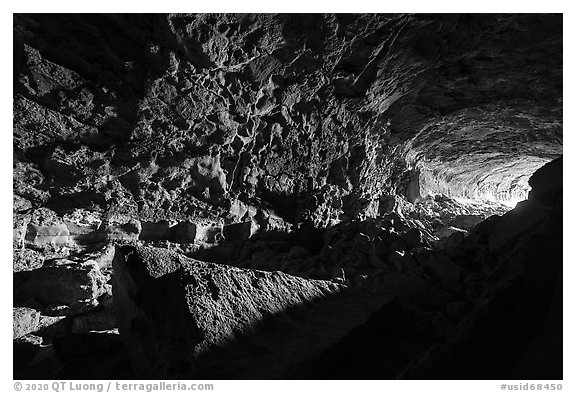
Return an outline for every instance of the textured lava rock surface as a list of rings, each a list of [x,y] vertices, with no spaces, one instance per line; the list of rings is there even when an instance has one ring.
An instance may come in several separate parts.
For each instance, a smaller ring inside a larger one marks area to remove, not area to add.
[[[240,378],[257,379],[301,377],[303,364],[345,335],[351,328],[364,322],[369,314],[391,298],[347,290],[344,286],[324,281],[307,280],[277,272],[270,273],[253,270],[246,270],[193,260],[164,249],[145,248],[125,249],[116,254],[114,296],[120,330],[138,372],[157,378]]]
[[[98,207],[105,212],[116,211],[148,220],[178,220],[223,214],[235,199],[270,206],[290,222],[310,221],[322,227],[344,218],[378,214],[381,194],[395,191],[404,196],[413,166],[433,173],[436,178],[459,177],[445,167],[469,173],[457,183],[464,189],[454,195],[469,196],[477,167],[498,169],[512,158],[523,159],[530,173],[561,152],[562,18],[555,15],[202,15],[15,15],[14,141],[17,176],[14,193],[36,206],[48,205],[58,212],[74,207]],[[423,161],[392,152],[403,141],[411,141],[413,155],[424,154]],[[498,178],[487,180],[484,193],[501,200],[500,190],[491,190]]]

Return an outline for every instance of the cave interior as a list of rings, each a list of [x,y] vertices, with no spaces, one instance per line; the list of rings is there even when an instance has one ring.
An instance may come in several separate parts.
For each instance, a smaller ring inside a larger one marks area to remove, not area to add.
[[[563,15],[555,14],[13,14],[13,374],[22,379],[563,379],[562,276]]]

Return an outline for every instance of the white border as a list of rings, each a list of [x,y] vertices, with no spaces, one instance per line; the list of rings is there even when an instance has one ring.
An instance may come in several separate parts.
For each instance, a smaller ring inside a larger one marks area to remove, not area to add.
[[[572,391],[576,388],[568,381],[573,380],[570,370],[574,370],[574,310],[570,301],[574,297],[574,252],[572,248],[574,231],[571,224],[576,222],[576,217],[569,198],[575,196],[576,166],[573,151],[576,129],[574,101],[574,73],[576,69],[573,53],[576,21],[574,17],[574,6],[568,1],[513,1],[483,0],[478,2],[432,1],[343,1],[337,3],[329,0],[247,1],[238,0],[202,1],[171,1],[165,0],[147,3],[130,1],[104,0],[93,2],[77,0],[57,1],[22,0],[2,2],[1,24],[4,59],[1,63],[3,84],[1,112],[3,129],[0,133],[1,161],[0,174],[5,193],[0,194],[1,202],[2,225],[0,237],[4,258],[2,269],[2,292],[0,333],[3,365],[0,371],[3,391],[13,391],[12,370],[12,327],[11,306],[12,292],[11,231],[12,137],[12,63],[9,58],[12,53],[12,12],[145,12],[149,13],[186,12],[382,12],[390,13],[407,12],[426,12],[441,13],[464,12],[481,13],[485,12],[512,13],[564,13],[564,124],[565,167],[564,184],[565,205],[564,222],[564,292],[564,372],[563,391]],[[216,392],[260,392],[305,390],[339,392],[363,391],[394,392],[497,392],[501,383],[524,383],[532,381],[281,381],[212,381],[217,387]],[[544,384],[557,381],[540,381]]]

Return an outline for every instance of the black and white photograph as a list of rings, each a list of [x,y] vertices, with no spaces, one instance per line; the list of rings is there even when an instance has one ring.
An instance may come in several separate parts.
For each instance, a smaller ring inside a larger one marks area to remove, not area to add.
[[[564,377],[563,275],[563,55],[564,15],[560,13],[311,13],[12,13],[12,222],[13,380],[84,381],[204,381],[249,380],[326,381],[455,380],[542,381],[561,391]],[[8,136],[3,155],[10,157]]]

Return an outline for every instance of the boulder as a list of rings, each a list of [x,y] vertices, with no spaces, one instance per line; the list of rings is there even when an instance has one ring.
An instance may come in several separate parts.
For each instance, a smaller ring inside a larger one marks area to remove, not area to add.
[[[76,223],[70,222],[66,222],[66,226],[69,232],[69,239],[75,244],[80,246],[84,246],[88,245],[101,243],[106,241],[107,236],[106,232],[100,229],[99,225],[95,224],[89,225],[80,225]]]
[[[63,223],[47,226],[29,224],[26,233],[26,241],[34,245],[40,245],[51,244],[62,247],[70,244],[70,233],[67,226]]]
[[[71,327],[71,332],[74,334],[86,334],[91,332],[104,331],[108,331],[117,327],[116,317],[113,310],[104,310],[74,317]]]
[[[45,259],[44,255],[40,252],[30,249],[23,248],[25,249],[13,249],[13,272],[29,271],[34,270],[40,268],[43,264]]]
[[[112,269],[112,262],[114,257],[115,247],[113,244],[109,243],[100,250],[94,253],[89,260],[96,262],[98,266],[101,270]]]
[[[34,299],[45,305],[55,304],[66,305],[71,305],[80,301],[87,301],[94,300],[105,292],[104,286],[106,279],[102,274],[96,262],[89,261],[84,263],[73,263],[62,265],[53,265],[47,266],[28,272],[19,273],[22,277],[21,284],[15,288],[15,299],[22,301]]]
[[[63,334],[67,334],[69,330],[68,322],[70,321],[64,316],[52,316],[40,315],[38,327],[37,335],[44,337],[52,337]]]
[[[416,247],[420,245],[424,242],[423,234],[422,234],[421,230],[420,230],[416,228],[411,228],[411,229],[405,232],[402,237],[407,243],[410,248]]]
[[[139,237],[142,230],[142,226],[139,220],[133,218],[125,217],[115,217],[115,219],[109,221],[105,231],[106,233],[106,239],[110,240],[123,241],[130,242],[138,240]]]
[[[24,246],[27,229],[28,223],[30,222],[30,218],[28,215],[13,213],[13,247],[15,248]]]
[[[40,316],[39,312],[33,309],[25,307],[13,307],[13,339],[17,339],[35,331],[38,330]]]
[[[514,209],[505,214],[496,226],[489,237],[489,251],[495,254],[516,245],[520,237],[530,230],[539,226],[548,218],[548,210],[533,201],[529,200],[518,203]]]
[[[562,198],[563,166],[563,157],[560,157],[548,163],[536,171],[529,180],[529,184],[532,188],[529,194],[529,199],[534,200],[546,205],[552,204]]]
[[[415,311],[427,311],[437,310],[443,307],[447,300],[447,294],[441,288],[422,278],[397,272],[393,272],[379,276],[374,276],[373,279],[377,280],[371,289],[372,293],[395,296],[404,309]]]
[[[468,232],[462,229],[449,226],[447,227],[443,227],[433,233],[433,235],[441,239],[452,235],[459,232],[465,234],[469,233]]]
[[[450,220],[450,225],[454,227],[459,228],[470,231],[478,224],[484,221],[484,216],[478,215],[459,215]]]
[[[14,213],[28,210],[32,208],[32,205],[30,201],[17,194],[13,194],[13,211]]]
[[[291,378],[301,375],[301,367],[366,319],[372,311],[389,300],[389,296],[367,295],[330,282],[304,279],[279,272],[270,273],[202,262],[181,256],[168,250],[145,247],[123,247],[114,260],[114,299],[120,333],[130,354],[137,375],[148,378],[230,378],[234,379]]]
[[[473,237],[479,241],[484,241],[491,235],[495,228],[501,221],[502,217],[498,215],[492,215],[482,222],[480,224],[476,225],[471,234]]]
[[[222,231],[222,228],[219,223],[208,221],[204,222],[199,222],[194,225],[196,226],[195,239],[193,239],[197,242],[211,243],[215,243],[221,235]]]
[[[447,253],[454,256],[459,254],[462,245],[466,236],[464,232],[456,231],[450,235],[442,238],[435,243],[436,248],[443,250]]]
[[[223,227],[223,234],[225,239],[229,241],[247,240],[258,230],[256,224],[251,221],[245,222],[227,225]]]

